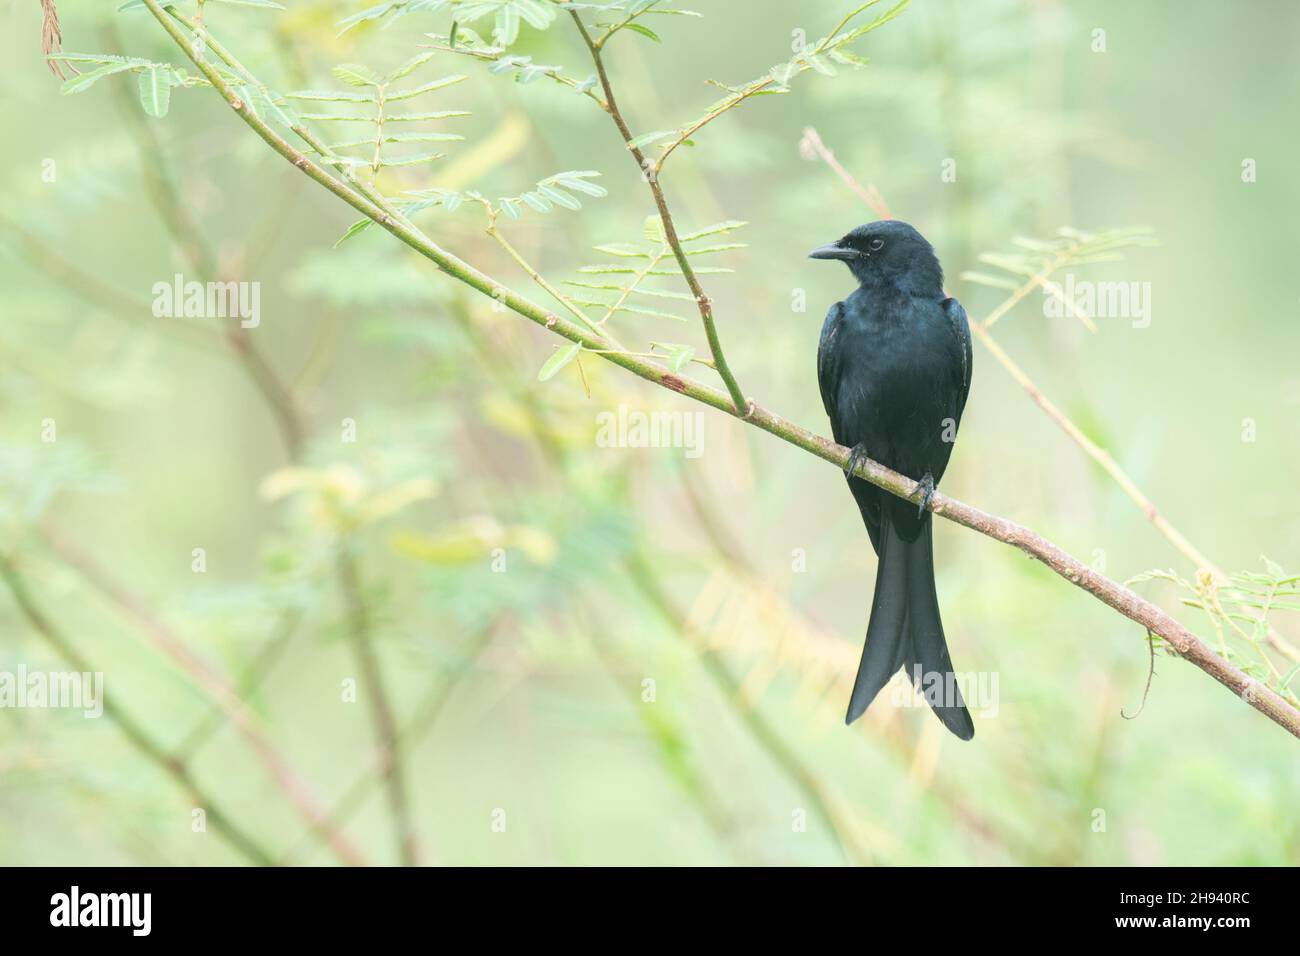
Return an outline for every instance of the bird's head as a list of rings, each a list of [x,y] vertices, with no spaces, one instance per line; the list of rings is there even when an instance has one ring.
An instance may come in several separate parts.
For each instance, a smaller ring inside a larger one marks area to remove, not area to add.
[[[831,259],[844,261],[861,284],[872,285],[889,282],[912,294],[942,293],[943,280],[941,266],[930,243],[911,225],[899,220],[882,220],[857,227],[837,241],[815,249],[808,257],[816,259]]]

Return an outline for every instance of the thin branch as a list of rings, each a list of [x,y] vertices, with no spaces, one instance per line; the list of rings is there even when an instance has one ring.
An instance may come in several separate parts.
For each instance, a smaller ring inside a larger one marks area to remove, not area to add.
[[[52,529],[45,528],[45,539],[59,558],[78,573],[87,584],[123,613],[138,629],[149,645],[173,662],[218,706],[243,737],[252,752],[269,773],[276,786],[305,821],[315,826],[325,818],[315,796],[268,737],[253,714],[226,680],[210,663],[191,650],[190,645],[153,614],[138,597],[110,575],[108,571],[77,545]],[[364,857],[341,832],[330,831],[325,834],[339,860],[350,865],[365,865]]]
[[[180,344],[211,354],[222,354],[224,350],[216,334],[202,327],[153,317],[150,302],[119,290],[56,252],[11,220],[0,215],[0,226],[10,231],[15,237],[18,251],[29,264],[43,272],[63,289],[80,299],[103,310],[110,316],[136,327],[158,332]]]
[[[602,328],[600,323],[594,322],[566,295],[547,281],[513,246],[498,229],[494,220],[486,231],[525,272],[533,281],[580,321],[594,334],[608,341],[612,347],[622,350],[623,346],[606,330]]]
[[[203,809],[213,828],[252,863],[259,865],[271,865],[275,861],[272,855],[219,808],[213,798],[196,781],[189,765],[184,759],[170,754],[109,697],[105,696],[102,702],[103,712],[118,727],[137,750],[171,777],[191,799],[194,807]],[[72,670],[83,673],[94,673],[94,669],[38,605],[13,561],[7,556],[0,554],[0,572],[18,608],[31,627],[47,642]]]
[[[720,654],[700,641],[693,641],[706,672],[720,693],[764,750],[809,800],[815,813],[820,816],[848,861],[857,865],[871,864],[871,851],[859,840],[852,820],[845,812],[838,799],[768,722],[757,708],[746,703],[740,682],[735,677]],[[646,556],[634,552],[627,560],[628,575],[643,597],[679,636],[690,641],[690,623],[663,588]]]
[[[368,184],[357,175],[348,163],[334,160],[332,150],[301,121],[293,123],[290,127],[295,134],[315,152],[331,164],[334,168],[353,189],[383,209],[393,218],[409,222],[374,185]],[[274,94],[204,27],[187,18],[173,7],[167,7],[166,12],[197,36],[201,28],[203,45],[215,54],[232,70],[261,93],[268,102],[274,102]],[[193,60],[195,54],[188,52]]]
[[[590,52],[604,93],[608,111],[649,186],[655,201],[664,232],[664,239],[672,250],[685,280],[697,304],[715,368],[725,385],[738,415],[744,419],[749,407],[749,403],[729,367],[719,339],[713,314],[711,301],[701,286],[677,233],[674,222],[656,172],[639,147],[634,145],[632,133],[618,106],[599,48],[582,22],[577,11],[569,10],[574,22]]]
[[[336,559],[339,579],[341,583],[349,636],[361,674],[376,735],[380,742],[379,763],[386,786],[391,812],[396,829],[398,856],[404,866],[416,866],[419,862],[419,851],[409,803],[399,734],[379,661],[374,649],[374,641],[358,569],[347,542],[341,542]]]
[[[1226,662],[1168,614],[1120,584],[1100,574],[1033,531],[936,492],[930,510],[964,526],[1015,547],[1040,560],[1060,576],[1168,641],[1175,651],[1300,739],[1300,713],[1274,692]],[[305,174],[391,233],[451,276],[503,303],[506,307],[565,338],[595,350],[602,346],[586,329],[536,305],[435,244],[432,240],[384,212],[380,207],[346,188],[249,110],[211,64],[196,54],[156,0],[143,0],[147,8],[237,114],[266,143]],[[623,353],[605,354],[605,359],[651,382],[732,415],[843,469],[848,465],[850,450],[754,404],[745,414],[735,395],[686,379],[653,362]],[[860,463],[855,475],[893,494],[916,501],[916,482],[870,460]]]
[[[415,709],[414,714],[399,731],[397,738],[401,750],[408,752],[432,730],[464,677],[477,662],[491,643],[497,626],[493,622],[480,630],[472,640],[465,657],[465,663],[453,673],[437,680],[434,686]],[[332,807],[328,816],[331,825],[341,829],[363,805],[384,769],[382,755],[376,755],[370,764],[361,771]],[[285,865],[293,865],[306,851],[313,833],[309,832],[285,853],[281,861]]]
[[[820,158],[840,177],[842,181],[880,217],[886,219],[893,219],[892,213],[880,192],[874,184],[861,185],[838,160],[830,149],[823,143],[815,127],[805,127],[800,145],[803,152],[810,158]]]
[[[272,637],[268,639],[262,649],[244,671],[235,688],[241,699],[247,699],[256,692],[287,649],[303,617],[302,611],[297,608],[290,608],[281,615]],[[203,748],[215,733],[226,724],[226,717],[220,706],[214,704],[207,715],[186,735],[176,750],[180,753],[193,755]]]

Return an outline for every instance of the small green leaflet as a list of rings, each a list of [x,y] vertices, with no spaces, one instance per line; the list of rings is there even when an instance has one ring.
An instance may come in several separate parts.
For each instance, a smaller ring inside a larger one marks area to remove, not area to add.
[[[458,74],[444,77],[426,84],[410,89],[391,92],[385,96],[388,101],[400,100],[414,97],[466,80],[467,76]]]
[[[681,371],[685,366],[694,356],[695,352],[695,347],[688,345],[673,346],[667,357],[669,367],[674,371]]]
[[[549,357],[538,372],[538,381],[545,382],[552,378],[567,365],[577,357],[582,347],[580,343],[573,343],[558,350]]]
[[[167,114],[170,102],[172,85],[172,76],[167,68],[155,66],[139,74],[139,92],[142,105],[147,115],[157,118],[162,118]]]
[[[629,150],[643,147],[667,138],[676,135],[677,130],[658,130],[635,137],[626,145]]]
[[[357,64],[341,64],[332,68],[331,72],[336,78],[353,87],[379,86],[381,82],[379,77],[368,68]]]
[[[636,23],[628,23],[624,28],[646,37],[658,43],[662,42],[659,36],[653,31],[643,25]]]
[[[601,176],[596,170],[573,170],[555,174],[538,182],[535,188],[518,196],[497,197],[497,209],[511,219],[519,219],[526,207],[541,213],[551,212],[556,206],[573,210],[581,209],[581,201],[570,193],[578,193],[599,198],[608,194],[603,186],[588,180]],[[437,188],[411,191],[408,195],[424,197],[430,201],[426,205],[439,205],[447,211],[454,211],[468,198],[480,203],[487,201],[481,193],[471,190],[460,192]]]
[[[130,62],[111,63],[70,78],[61,85],[60,91],[61,95],[70,95],[84,91],[100,79],[106,76],[134,69],[136,65]]]
[[[68,78],[61,86],[61,95],[70,95],[82,92],[104,77],[125,72],[137,72],[141,103],[147,114],[156,117],[162,117],[167,113],[172,87],[186,85],[189,81],[184,73],[169,65],[139,58],[104,54],[55,54],[46,59],[68,62],[97,64],[95,68]]]

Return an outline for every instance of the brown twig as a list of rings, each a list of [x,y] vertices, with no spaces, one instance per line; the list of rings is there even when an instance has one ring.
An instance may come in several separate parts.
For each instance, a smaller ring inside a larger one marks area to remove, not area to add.
[[[729,367],[718,336],[711,301],[702,287],[678,236],[674,221],[654,167],[647,159],[641,149],[633,144],[634,137],[618,106],[604,63],[601,52],[583,23],[577,11],[569,10],[574,22],[590,52],[605,96],[606,108],[651,190],[663,228],[664,238],[671,249],[686,282],[696,302],[709,346],[714,368],[722,379],[731,398],[736,412],[743,419],[747,414],[749,403]]]
[[[413,715],[399,731],[398,740],[402,751],[408,751],[432,730],[470,667],[477,662],[490,645],[496,631],[496,624],[492,623],[482,629],[473,639],[465,658],[465,665],[452,674],[439,680],[414,710]],[[376,754],[369,766],[365,767],[331,808],[327,818],[333,826],[341,829],[364,804],[376,781],[382,777],[384,770],[382,754]],[[285,853],[281,862],[288,865],[297,861],[306,850],[311,833],[309,832]]]
[[[807,159],[819,158],[827,164],[856,195],[860,198],[882,219],[893,219],[892,213],[880,192],[874,184],[864,186],[850,174],[821,139],[816,128],[809,126],[804,129],[800,144],[801,152]]]
[[[810,801],[813,810],[823,821],[847,860],[859,866],[872,863],[871,850],[863,844],[839,800],[797,753],[779,735],[757,708],[747,703],[740,683],[731,672],[720,654],[700,640],[693,641],[705,671],[720,693],[764,750]],[[672,601],[643,555],[634,552],[627,560],[629,578],[647,601],[682,639],[690,640],[690,623],[687,617]]]
[[[234,689],[213,665],[196,654],[185,641],[152,613],[141,599],[118,581],[101,565],[77,544],[52,528],[46,526],[43,530],[46,542],[61,560],[80,575],[84,581],[132,622],[149,645],[177,665],[221,710],[238,731],[286,799],[309,824],[318,825],[325,821],[324,813],[315,796],[272,742]],[[351,865],[365,865],[364,857],[341,832],[330,830],[324,834],[340,861]]]
[[[272,855],[219,808],[212,796],[201,787],[185,759],[169,754],[139,724],[114,702],[114,698],[106,695],[102,702],[103,712],[123,733],[136,749],[173,779],[190,797],[195,808],[201,808],[215,829],[253,864],[270,865],[274,862]],[[47,642],[72,670],[92,674],[95,670],[37,604],[17,567],[9,557],[0,553],[0,572],[18,608],[31,627]]]
[[[386,787],[391,811],[396,830],[398,856],[404,866],[414,866],[419,864],[418,845],[407,793],[400,738],[379,661],[375,651],[368,612],[355,559],[343,541],[336,557],[336,567],[344,604],[348,631],[356,661],[360,668],[376,736],[379,742],[379,765]]]

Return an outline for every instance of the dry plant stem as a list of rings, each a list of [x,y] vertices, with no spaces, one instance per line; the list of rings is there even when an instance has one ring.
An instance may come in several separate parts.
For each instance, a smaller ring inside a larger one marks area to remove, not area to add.
[[[496,631],[496,624],[492,623],[482,629],[475,637],[467,654],[465,667],[441,680],[416,708],[413,715],[401,729],[397,736],[402,751],[407,752],[431,731],[466,674],[480,658],[491,643]],[[328,819],[335,828],[341,829],[362,806],[383,770],[382,755],[376,755],[369,766],[364,769],[331,808]],[[281,863],[285,865],[295,865],[308,848],[313,834],[308,833],[284,854]]]
[[[194,653],[183,639],[152,614],[140,599],[122,585],[75,543],[50,528],[44,528],[44,536],[52,550],[88,584],[131,620],[152,646],[175,664],[217,705],[242,736],[252,752],[269,773],[276,786],[304,820],[313,825],[324,821],[324,813],[315,796],[295,772],[265,733],[256,718],[221,674],[205,660]],[[324,834],[338,858],[348,865],[365,865],[363,856],[342,833],[331,830]]]
[[[744,418],[750,405],[730,369],[721,346],[713,314],[711,301],[703,289],[683,248],[657,174],[640,149],[633,145],[633,135],[617,104],[599,47],[595,44],[577,12],[570,10],[570,14],[590,52],[605,96],[607,111],[615,123],[628,149],[634,158],[653,195],[664,232],[664,238],[671,249],[686,282],[696,302],[709,346],[714,367],[724,383],[738,415]]]
[[[102,704],[104,713],[123,733],[134,747],[171,777],[189,797],[194,807],[203,809],[214,830],[219,833],[239,852],[254,865],[273,865],[273,856],[222,811],[211,796],[196,781],[188,764],[184,759],[169,754],[132,718],[118,707],[111,696],[106,696]],[[32,628],[47,642],[73,671],[92,674],[95,670],[38,606],[19,571],[9,558],[0,554],[0,572],[20,611]]]
[[[1030,530],[936,492],[930,510],[957,523],[1022,550],[1128,618],[1162,636],[1175,651],[1300,739],[1300,713],[1275,693],[1227,663],[1169,615],[1134,592],[1096,572],[1055,545]],[[434,263],[445,273],[492,297],[519,314],[565,338],[591,349],[601,349],[601,343],[582,327],[544,309],[502,285],[344,186],[253,114],[211,65],[194,54],[183,34],[159,6],[158,0],[143,0],[146,6],[246,124],[287,161]],[[746,415],[735,396],[676,375],[661,365],[624,353],[609,353],[603,358],[645,379],[741,419],[843,469],[848,463],[850,450],[754,404]],[[916,500],[916,482],[871,460],[859,464],[856,475],[899,497]]]
[[[757,708],[746,704],[740,683],[731,672],[720,654],[700,641],[693,641],[706,672],[720,693],[760,745],[797,787],[804,792],[836,841],[838,848],[848,861],[856,865],[871,865],[871,852],[858,840],[852,821],[846,817],[839,802],[818,777],[765,719]],[[688,637],[689,626],[686,615],[677,608],[658,579],[649,560],[635,552],[627,561],[629,577],[644,597],[660,614],[672,629],[684,638]]]
[[[375,653],[369,618],[355,561],[346,543],[341,544],[336,560],[346,611],[348,631],[357,663],[361,670],[376,735],[380,742],[379,764],[386,786],[391,812],[396,828],[398,857],[404,866],[416,866],[419,862],[418,846],[410,809],[397,726],[390,704],[378,657]]]
[[[1064,303],[1069,301],[1049,287],[1041,275],[1033,277],[1016,290],[981,322],[971,321],[970,326],[994,357],[1042,410],[1113,479],[1166,539],[1198,568],[1206,568],[1222,583],[1229,583],[1230,577],[1212,562],[1169,522],[1107,451],[1093,443],[1068,416],[1050,401],[1038,387],[997,343],[988,329],[1034,288],[1042,287]],[[823,161],[881,218],[892,219],[893,215],[883,197],[874,185],[863,187],[835,158],[811,126],[805,129],[805,140]],[[1300,662],[1300,650],[1269,627],[1265,637],[1269,645],[1293,662]]]
[[[836,173],[847,186],[882,218],[893,218],[888,206],[874,184],[864,186],[856,180],[838,160],[833,153],[824,143],[814,127],[806,127],[803,132],[803,142]]]

